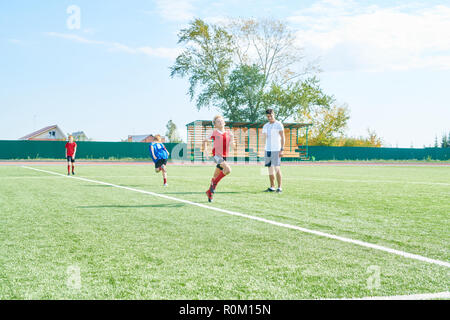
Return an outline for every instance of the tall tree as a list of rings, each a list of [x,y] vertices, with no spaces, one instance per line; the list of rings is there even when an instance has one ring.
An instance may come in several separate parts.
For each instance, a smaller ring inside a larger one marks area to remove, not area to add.
[[[441,148],[447,148],[449,146],[449,142],[447,141],[447,137],[445,133],[444,133],[442,137],[441,144]]]
[[[232,61],[233,54],[232,45],[232,36],[222,27],[214,25],[209,25],[199,19],[195,19],[188,28],[182,29],[178,35],[179,38],[178,43],[184,45],[185,49],[176,59],[175,63],[171,68],[171,77],[177,76],[184,77],[188,77],[190,85],[188,90],[191,100],[196,99],[196,105],[199,110],[204,107],[216,106],[224,104],[228,107],[232,107],[232,103],[226,97],[224,93],[228,85],[228,78]]]
[[[178,143],[182,142],[182,140],[179,135],[178,132],[177,128],[175,124],[172,120],[169,120],[166,126],[167,130],[166,133],[167,139],[168,137],[169,142],[174,143]]]
[[[282,22],[274,20],[262,20],[246,19],[235,20],[226,26],[210,25],[199,19],[195,19],[187,29],[182,29],[179,34],[179,43],[185,47],[171,68],[171,76],[189,77],[190,86],[188,92],[192,100],[195,98],[197,108],[216,106],[229,120],[258,122],[264,120],[263,110],[268,107],[273,107],[282,121],[293,117],[301,110],[310,108],[314,105],[329,108],[333,98],[324,94],[313,72],[319,71],[310,64],[305,64],[301,49],[296,44],[294,33]]]

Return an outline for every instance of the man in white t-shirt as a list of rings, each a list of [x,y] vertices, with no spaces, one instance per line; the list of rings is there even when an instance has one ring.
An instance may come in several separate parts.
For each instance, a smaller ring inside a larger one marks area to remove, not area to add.
[[[266,109],[266,115],[269,122],[264,125],[262,130],[263,136],[266,140],[265,151],[265,166],[268,167],[270,183],[270,187],[264,191],[269,192],[282,192],[282,178],[280,166],[281,164],[281,157],[283,156],[283,152],[285,143],[285,139],[284,130],[283,124],[275,119],[275,115],[273,109]],[[275,189],[275,172],[277,180],[278,188],[279,189]]]

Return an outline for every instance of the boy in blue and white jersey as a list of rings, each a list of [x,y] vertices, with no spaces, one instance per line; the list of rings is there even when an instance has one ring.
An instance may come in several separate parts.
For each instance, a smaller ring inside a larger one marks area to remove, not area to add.
[[[149,149],[150,147],[150,152],[153,162],[154,160],[155,166],[155,172],[162,172],[163,177],[163,181],[165,188],[167,185],[167,173],[166,166],[169,153],[166,148],[161,142],[161,137],[159,134],[155,136],[155,142],[151,143]]]

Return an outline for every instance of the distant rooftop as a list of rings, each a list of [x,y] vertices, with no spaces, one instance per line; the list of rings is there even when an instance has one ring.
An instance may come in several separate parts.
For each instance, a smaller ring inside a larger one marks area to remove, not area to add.
[[[51,126],[45,127],[29,134],[18,139],[21,140],[27,140],[35,136],[37,136],[41,134],[50,130],[58,128],[57,127],[57,125],[53,125]]]

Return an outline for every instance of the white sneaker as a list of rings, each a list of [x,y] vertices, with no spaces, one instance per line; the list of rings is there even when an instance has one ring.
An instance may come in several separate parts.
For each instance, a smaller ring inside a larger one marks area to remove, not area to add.
[[[162,186],[164,187],[168,187],[168,184],[167,183]]]
[[[282,193],[282,188],[279,188],[275,191],[278,193]]]

